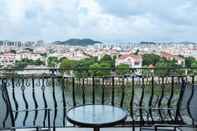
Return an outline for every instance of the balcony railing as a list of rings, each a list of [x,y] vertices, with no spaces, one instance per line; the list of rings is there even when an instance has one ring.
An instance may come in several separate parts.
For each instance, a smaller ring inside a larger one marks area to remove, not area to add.
[[[73,106],[89,104],[108,104],[121,107],[129,111],[129,116],[125,124],[119,126],[144,126],[159,123],[178,124],[193,123],[192,115],[190,112],[190,108],[191,100],[194,94],[194,85],[197,84],[197,75],[196,77],[197,68],[189,69],[185,68],[177,69],[170,68],[150,69],[143,68],[139,69],[112,69],[91,69],[93,70],[85,69],[63,69],[28,69],[24,70],[8,69],[1,69],[1,74],[0,81],[6,83],[6,87],[8,91],[14,113],[14,117],[17,127],[34,127],[32,126],[46,127],[47,119],[47,112],[43,110],[33,112],[27,111],[30,110],[44,108],[50,108],[51,110],[50,122],[53,127],[68,127],[73,125],[68,122],[66,118],[66,112]],[[187,83],[187,90],[190,90],[187,96],[184,92],[185,90],[183,82]],[[18,110],[25,110],[25,112],[18,112]]]

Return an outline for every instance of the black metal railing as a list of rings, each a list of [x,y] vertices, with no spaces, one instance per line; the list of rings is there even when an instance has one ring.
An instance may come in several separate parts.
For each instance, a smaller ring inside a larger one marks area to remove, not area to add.
[[[152,69],[142,68],[140,69],[120,69],[125,71],[106,69],[63,69],[29,69],[25,70],[7,69],[2,69],[0,80],[2,82],[6,82],[6,87],[9,93],[9,96],[11,100],[11,104],[14,111],[14,118],[17,126],[20,127],[34,127],[32,126],[46,127],[47,117],[47,112],[42,110],[40,111],[35,109],[44,108],[50,108],[51,110],[50,122],[53,127],[62,127],[73,126],[66,120],[66,111],[74,106],[89,104],[109,104],[121,107],[129,111],[129,117],[125,125],[134,126],[141,126],[155,124],[155,123],[182,124],[189,122],[191,123],[194,121],[190,108],[194,90],[194,85],[197,84],[196,69],[188,69],[184,68],[180,69],[166,69],[162,68],[158,69]],[[183,82],[187,83],[187,89],[191,90],[191,92],[185,96],[184,91],[185,90]],[[27,110],[23,113],[17,112],[19,110]],[[27,111],[33,109],[37,111],[33,112],[34,113]],[[109,73],[106,73],[102,76],[103,71]]]

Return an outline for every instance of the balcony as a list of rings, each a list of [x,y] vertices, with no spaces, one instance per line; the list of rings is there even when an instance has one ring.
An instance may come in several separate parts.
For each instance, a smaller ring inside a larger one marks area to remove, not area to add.
[[[192,129],[196,126],[195,119],[196,115],[192,112],[191,105],[194,105],[195,98],[197,100],[196,88],[197,80],[197,68],[189,69],[185,68],[177,69],[170,68],[154,69],[140,68],[142,69],[132,69],[120,71],[115,69],[98,69],[94,70],[84,69],[72,69],[67,70],[57,69],[29,69],[25,70],[5,69],[0,70],[1,71],[0,82],[5,83],[9,96],[14,116],[15,126],[18,129],[37,127],[46,128],[48,121],[54,130],[58,128],[67,128],[76,127],[76,125],[72,125],[66,118],[66,112],[71,108],[79,105],[92,104],[103,104],[117,106],[122,108],[128,110],[129,114],[125,123],[115,126],[118,129],[125,127],[133,130],[138,127],[151,127],[158,124],[172,125],[183,126],[191,125]],[[7,115],[4,115],[1,123],[6,123],[7,119]],[[45,109],[50,108],[50,120],[48,117],[48,111],[38,109]],[[105,72],[102,77],[101,72]]]

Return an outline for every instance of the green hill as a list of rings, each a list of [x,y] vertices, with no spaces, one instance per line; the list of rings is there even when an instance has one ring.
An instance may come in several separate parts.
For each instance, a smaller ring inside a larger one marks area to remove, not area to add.
[[[93,45],[97,43],[101,43],[103,42],[93,40],[91,39],[68,39],[70,40],[62,41],[57,41],[53,43],[56,44],[62,44],[66,45],[79,46],[84,46]]]

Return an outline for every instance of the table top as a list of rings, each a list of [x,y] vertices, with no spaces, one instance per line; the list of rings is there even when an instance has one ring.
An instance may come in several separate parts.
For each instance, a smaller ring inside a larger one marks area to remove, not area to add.
[[[127,111],[124,110],[118,107],[116,107],[108,105],[85,105],[81,106],[75,107],[71,109],[67,112],[67,119],[72,123],[80,126],[91,127],[98,127],[111,126],[119,123],[124,121],[126,119],[127,115]]]

